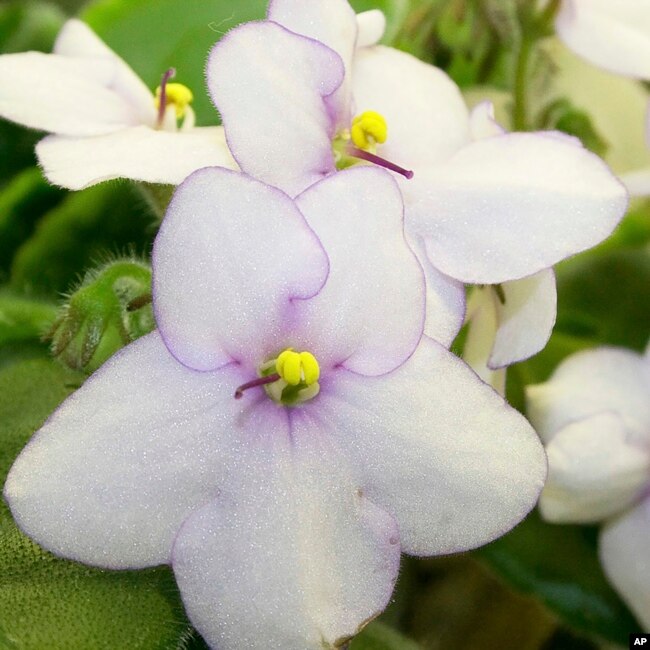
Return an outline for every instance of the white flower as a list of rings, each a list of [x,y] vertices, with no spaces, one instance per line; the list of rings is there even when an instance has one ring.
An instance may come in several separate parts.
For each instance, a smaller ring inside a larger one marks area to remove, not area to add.
[[[563,0],[555,20],[555,25],[558,35],[568,47],[593,64],[615,73],[639,79],[650,80],[650,3],[646,0]]]
[[[650,358],[625,349],[604,347],[575,354],[561,363],[548,382],[527,388],[530,418],[545,442],[549,461],[549,478],[540,500],[541,513],[551,522],[605,523],[600,535],[600,557],[607,575],[646,629],[650,626]]]
[[[352,168],[314,185],[293,200],[281,191],[239,173],[213,168],[197,171],[178,187],[155,244],[153,300],[159,331],[139,339],[110,360],[52,415],[18,458],[7,479],[4,493],[20,528],[56,554],[101,566],[131,569],[171,562],[190,619],[212,647],[222,650],[316,650],[338,647],[387,605],[397,575],[400,550],[417,555],[457,552],[492,540],[520,521],[535,503],[547,472],[543,450],[530,424],[444,347],[423,336],[424,282],[420,266],[404,239],[400,191],[388,173],[374,168]]]
[[[462,283],[493,284],[526,278],[607,238],[626,210],[626,191],[600,159],[583,148],[578,140],[555,133],[504,133],[477,139],[471,134],[474,126],[457,87],[445,74],[405,53],[360,40],[354,13],[346,0],[272,0],[266,21],[241,25],[230,32],[214,47],[207,67],[209,90],[222,115],[230,150],[243,170],[294,195],[337,169],[362,162],[374,162],[394,171],[404,197],[407,234],[427,274],[428,302],[427,334],[448,345],[462,325],[464,299]]]
[[[110,179],[122,177],[154,183],[177,184],[196,169],[211,165],[236,167],[227,149],[222,127],[193,128],[193,110],[186,104],[192,94],[179,85],[167,87],[166,105],[158,110],[156,98],[125,62],[111,50],[81,21],[72,19],[65,24],[56,41],[53,54],[30,52],[0,56],[0,116],[31,128],[53,133],[37,144],[36,153],[45,175],[53,184],[76,190]],[[177,116],[182,120],[181,128],[177,124]]]

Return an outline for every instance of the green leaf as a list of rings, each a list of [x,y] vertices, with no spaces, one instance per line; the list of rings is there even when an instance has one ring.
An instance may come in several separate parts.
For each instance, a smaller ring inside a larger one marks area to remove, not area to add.
[[[598,635],[611,641],[620,643],[628,637],[629,632],[638,628],[636,621],[609,584],[603,573],[597,554],[597,530],[591,527],[579,526],[553,525],[543,522],[537,512],[533,512],[526,520],[507,535],[474,552],[486,561],[503,577],[521,591],[533,594],[573,626],[591,635]]]
[[[4,502],[0,510],[0,647],[24,650],[69,650],[73,648],[88,650],[106,650],[110,648],[139,648],[143,650],[175,650],[181,646],[189,631],[171,572],[165,568],[136,572],[130,571],[118,572],[104,571],[59,559],[45,552],[18,531]],[[33,432],[81,379],[80,375],[64,368],[52,360],[42,358],[12,365],[0,371],[0,411],[3,415],[0,425],[0,474],[4,477],[15,457]]]
[[[350,650],[419,650],[420,646],[385,624],[379,621],[375,621],[364,628],[360,634],[354,638],[350,646]]]
[[[52,322],[56,314],[56,305],[51,303],[38,300],[34,300],[3,290],[0,294],[0,346],[20,341],[39,340],[47,328]]]
[[[589,254],[576,257],[557,267],[558,292],[558,316],[556,331],[588,339],[595,345],[601,344],[618,345],[642,351],[647,343],[650,330],[650,256],[645,248],[626,248],[609,250],[606,246],[603,251],[596,250]]]
[[[0,273],[8,273],[15,251],[33,232],[37,221],[44,213],[56,205],[64,197],[64,192],[48,184],[43,178],[39,168],[28,168],[14,177],[8,185],[0,193]]]
[[[106,43],[125,59],[152,90],[158,86],[164,72],[171,67],[177,68],[176,80],[191,88],[195,97],[193,105],[198,123],[206,125],[219,123],[218,115],[207,94],[204,70],[209,51],[214,44],[225,32],[241,22],[263,18],[266,10],[266,0],[237,0],[237,2],[193,0],[95,0],[82,12],[81,17],[104,39]]]
[[[69,194],[62,203],[43,217],[31,238],[22,245],[15,256],[11,271],[11,285],[17,290],[48,296],[55,296],[70,289],[71,285],[85,269],[131,249],[140,252],[149,251],[154,233],[146,207],[132,186],[126,183],[104,183],[80,192]]]

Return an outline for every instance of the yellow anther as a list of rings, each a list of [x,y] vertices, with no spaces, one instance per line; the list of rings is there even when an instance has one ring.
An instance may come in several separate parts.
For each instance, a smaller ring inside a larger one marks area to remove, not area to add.
[[[297,353],[290,348],[281,353],[277,358],[276,363],[276,373],[289,385],[296,386],[303,382],[306,386],[310,386],[316,383],[319,379],[320,371],[318,362],[314,356],[308,352]]]
[[[308,387],[318,381],[320,374],[320,370],[318,362],[312,354],[308,352],[300,352],[300,360],[304,377],[304,381]]]
[[[387,123],[383,116],[374,111],[365,111],[353,119],[350,133],[352,141],[359,149],[366,150],[373,149],[376,143],[380,144],[385,142],[387,138]]]
[[[185,116],[186,110],[193,100],[193,94],[189,88],[182,84],[178,83],[166,83],[166,102],[167,106],[174,105],[176,113],[176,116],[179,120]],[[155,104],[156,108],[160,108],[161,89],[160,85],[155,92]]]

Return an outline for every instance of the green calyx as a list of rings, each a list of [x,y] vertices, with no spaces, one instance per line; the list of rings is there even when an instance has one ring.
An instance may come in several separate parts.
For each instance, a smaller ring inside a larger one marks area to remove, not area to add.
[[[147,264],[131,259],[112,261],[100,268],[88,272],[79,287],[71,293],[59,311],[58,315],[46,338],[51,339],[51,353],[72,369],[93,372],[119,349],[153,329],[154,321],[151,303],[151,270]]]

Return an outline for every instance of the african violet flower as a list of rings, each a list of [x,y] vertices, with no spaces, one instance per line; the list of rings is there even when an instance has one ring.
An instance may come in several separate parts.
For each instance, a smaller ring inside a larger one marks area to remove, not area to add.
[[[647,630],[650,624],[650,358],[625,349],[604,347],[575,354],[561,363],[548,382],[528,388],[527,395],[531,420],[546,443],[549,463],[549,478],[540,501],[541,513],[549,521],[586,523],[605,522],[600,534],[599,548],[602,564],[609,578]]]
[[[484,381],[492,386],[501,394],[505,394],[506,367],[530,357],[542,350],[550,337],[556,317],[557,295],[554,271],[550,269],[545,269],[528,277],[494,285],[480,285],[473,287],[467,307],[465,319],[469,325],[462,356]],[[491,102],[482,102],[475,107],[470,115],[470,130],[474,141],[504,134],[505,130],[494,119],[494,107]]]
[[[457,552],[489,541],[517,523],[535,503],[545,476],[545,460],[539,440],[527,421],[444,347],[422,336],[425,286],[420,266],[404,240],[401,197],[388,173],[370,168],[348,170],[318,183],[293,200],[279,190],[236,172],[213,168],[196,171],[177,189],[153,249],[154,305],[159,330],[125,347],[54,413],[21,454],[9,474],[4,494],[20,527],[43,546],[60,555],[108,568],[138,568],[170,562],[190,618],[209,643],[218,648],[302,649],[337,647],[386,606],[397,575],[400,550],[417,555]]]
[[[45,175],[54,184],[77,190],[102,181],[122,177],[156,183],[177,184],[195,169],[211,165],[235,166],[226,146],[221,127],[194,128],[194,116],[190,105],[192,92],[180,84],[170,83],[171,70],[165,74],[155,97],[128,65],[111,50],[81,21],[72,19],[65,24],[56,41],[53,54],[30,52],[0,56],[0,116],[32,128],[53,133],[37,144],[36,153]]]
[[[394,171],[406,203],[406,232],[428,276],[428,313],[447,311],[450,316],[441,331],[427,327],[427,333],[448,344],[462,325],[463,283],[495,284],[527,277],[598,243],[608,236],[626,209],[626,192],[600,159],[583,148],[576,139],[554,133],[505,133],[475,140],[471,119],[457,87],[443,72],[400,51],[359,40],[354,13],[346,0],[271,0],[266,21],[245,24],[232,30],[214,47],[207,67],[209,89],[223,119],[230,151],[243,170],[294,195],[325,176],[352,165],[374,163]]]
[[[644,0],[562,0],[555,22],[556,31],[565,44],[579,55],[598,66],[615,73],[640,79],[650,79],[650,4]]]

